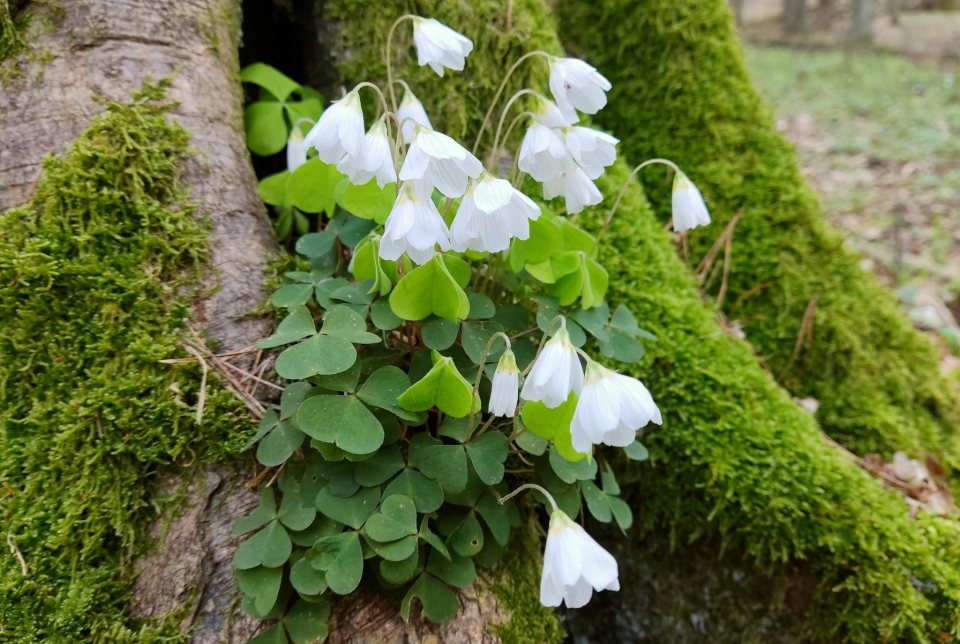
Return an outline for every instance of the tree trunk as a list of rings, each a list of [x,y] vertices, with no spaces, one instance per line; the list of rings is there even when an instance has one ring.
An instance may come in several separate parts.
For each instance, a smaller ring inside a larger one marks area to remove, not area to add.
[[[875,13],[875,0],[854,0],[853,5],[853,20],[849,36],[853,40],[858,40],[862,39],[871,40],[873,33],[873,21]]]
[[[798,34],[806,32],[806,0],[785,0],[784,7],[783,21],[785,32],[792,34]]]
[[[19,62],[23,73],[0,92],[0,212],[29,200],[40,174],[44,154],[62,152],[103,108],[93,97],[122,101],[147,78],[177,74],[169,96],[180,103],[172,113],[192,134],[197,153],[187,163],[185,178],[212,225],[206,295],[193,303],[194,318],[222,352],[244,347],[270,334],[270,321],[246,315],[263,301],[262,281],[269,257],[277,252],[277,243],[257,188],[257,181],[245,146],[241,89],[237,83],[240,7],[236,0],[77,0],[66,3],[54,29],[29,43],[35,51],[50,50],[50,63]],[[162,617],[172,610],[188,609],[181,628],[191,630],[191,641],[200,644],[219,642],[246,643],[267,625],[239,612],[240,595],[234,580],[232,556],[242,539],[229,534],[235,518],[249,514],[260,498],[242,485],[256,473],[238,462],[232,466],[214,465],[168,474],[158,487],[158,496],[187,495],[182,511],[168,525],[161,519],[149,531],[159,544],[154,554],[138,563],[130,614],[136,617]],[[362,589],[333,603],[330,643],[433,641],[472,643],[498,642],[489,625],[504,621],[503,610],[490,592],[462,591],[460,615],[442,626],[400,620],[398,601]]]
[[[744,21],[743,11],[744,11],[744,0],[731,0],[730,3],[731,9],[733,10],[737,26],[742,26]]]

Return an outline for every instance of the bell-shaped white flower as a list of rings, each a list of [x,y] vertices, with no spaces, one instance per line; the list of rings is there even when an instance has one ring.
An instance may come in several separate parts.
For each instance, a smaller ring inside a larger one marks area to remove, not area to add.
[[[319,158],[325,163],[337,164],[346,153],[358,158],[362,157],[364,138],[363,118],[358,90],[353,90],[340,100],[333,102],[323,113],[306,137],[304,143],[307,149],[313,147],[317,149]]]
[[[586,368],[585,379],[570,427],[573,447],[579,452],[588,453],[592,445],[604,444],[619,447],[626,447],[635,440],[637,430],[651,422],[662,424],[661,414],[650,393],[639,380],[612,371],[591,360]]]
[[[540,209],[533,201],[516,189],[507,181],[483,172],[479,180],[471,182],[461,203],[450,229],[451,246],[459,253],[468,249],[480,252],[496,253],[507,249],[513,237],[523,240],[529,239],[529,221],[539,219]]]
[[[348,176],[350,182],[356,185],[364,185],[375,177],[380,188],[397,180],[393,159],[393,152],[385,121],[383,117],[372,125],[365,137],[361,155],[355,156],[347,153],[337,165],[337,169],[342,173]]]
[[[592,181],[580,167],[575,166],[573,171],[563,173],[543,183],[543,197],[548,200],[560,196],[565,197],[567,213],[572,214],[581,212],[585,206],[591,206],[599,204],[603,199],[603,195]]]
[[[569,127],[580,120],[576,118],[572,121],[568,121],[554,102],[541,95],[536,94],[537,104],[533,111],[539,121],[548,127],[557,129]]]
[[[539,182],[545,182],[557,177],[566,171],[571,171],[575,167],[575,163],[564,143],[561,135],[558,130],[553,129],[540,122],[534,122],[524,136],[518,156],[518,167]]]
[[[304,143],[304,136],[298,125],[295,125],[290,134],[286,148],[287,166],[287,170],[292,173],[307,161],[307,149]]]
[[[408,144],[412,141],[415,125],[419,124],[429,129],[434,129],[421,102],[417,98],[409,88],[405,88],[403,96],[397,112],[397,118],[399,122],[403,123],[402,131],[404,142]],[[412,121],[404,122],[404,119],[411,119]]]
[[[587,177],[594,180],[603,174],[605,168],[613,164],[616,159],[616,146],[620,141],[616,138],[603,132],[584,127],[578,126],[562,130],[564,141],[572,157],[583,170]]]
[[[579,395],[583,382],[584,372],[564,322],[560,330],[546,343],[526,379],[520,395],[527,401],[542,401],[547,408],[556,408],[566,401],[571,391]]]
[[[685,231],[703,225],[709,224],[711,220],[709,213],[699,190],[684,173],[678,171],[675,176],[672,191],[672,208],[673,230],[679,232]]]
[[[515,356],[508,347],[499,360],[492,382],[492,387],[488,407],[488,411],[495,416],[513,417],[518,403],[519,391],[519,370],[517,366]]]
[[[588,603],[594,591],[610,590],[619,591],[618,565],[613,556],[603,548],[578,524],[572,520],[562,510],[554,510],[551,516],[545,550],[540,592],[540,602],[547,607],[558,607],[564,602],[568,608],[580,608]]]
[[[464,67],[465,57],[469,55],[473,49],[473,44],[471,40],[434,19],[426,19],[417,17],[413,19],[414,41],[418,56],[418,62],[420,66],[429,65],[439,76],[444,77],[444,67],[457,71],[462,71]]]
[[[444,221],[436,206],[428,194],[419,193],[411,182],[406,182],[401,185],[400,192],[392,210],[385,223],[383,235],[380,242],[379,254],[381,258],[396,261],[405,253],[417,264],[424,264],[434,256],[436,243],[444,250],[449,250],[448,230]]]
[[[607,99],[605,92],[611,89],[611,83],[593,67],[582,60],[571,58],[552,58],[550,62],[550,71],[549,86],[559,108],[567,120],[572,123],[577,122],[576,108],[588,114],[594,114],[606,105]]]
[[[417,181],[423,193],[430,194],[435,187],[448,198],[460,197],[465,193],[468,179],[478,177],[483,170],[483,166],[477,158],[449,136],[432,130],[421,125],[417,125],[414,130],[413,140],[409,148],[399,175],[401,181]]]

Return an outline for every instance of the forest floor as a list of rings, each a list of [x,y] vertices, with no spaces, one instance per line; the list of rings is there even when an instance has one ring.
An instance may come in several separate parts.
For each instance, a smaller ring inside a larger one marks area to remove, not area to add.
[[[943,349],[943,371],[960,375],[960,140],[960,64],[948,56],[926,60],[877,51],[849,52],[825,49],[802,49],[751,45],[746,49],[746,62],[756,84],[775,112],[778,128],[796,145],[801,167],[811,185],[818,191],[830,223],[845,234],[848,245],[864,254],[863,270],[872,270],[899,295],[915,324],[929,331]]]

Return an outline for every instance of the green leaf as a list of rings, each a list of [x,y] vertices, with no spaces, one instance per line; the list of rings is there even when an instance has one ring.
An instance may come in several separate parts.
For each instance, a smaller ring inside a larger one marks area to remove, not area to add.
[[[411,320],[422,320],[432,313],[456,323],[469,314],[469,301],[463,291],[438,259],[434,256],[430,261],[404,276],[399,282],[390,296],[390,303],[394,313],[402,319]]]
[[[449,621],[457,615],[460,605],[456,595],[445,585],[430,575],[425,573],[420,576],[407,593],[401,604],[401,615],[404,621],[409,621],[411,600],[418,597],[422,606],[422,616],[434,623],[441,623]]]
[[[358,533],[351,531],[347,531],[340,534],[322,538],[308,551],[306,557],[311,560],[312,564],[326,573],[326,581],[329,587],[333,592],[343,595],[353,592],[358,586],[362,576],[363,568],[363,554]]]
[[[358,383],[361,372],[361,362],[358,360],[348,369],[338,374],[313,376],[310,380],[321,388],[331,391],[354,392]]]
[[[309,233],[302,236],[298,239],[295,247],[297,252],[309,258],[321,257],[331,251],[336,241],[336,234],[332,231],[328,230],[320,233]]]
[[[316,644],[325,640],[329,634],[327,622],[330,614],[330,605],[326,600],[315,603],[301,599],[290,610],[284,618],[283,623],[290,637],[294,644]]]
[[[283,113],[283,107],[280,103],[260,101],[248,105],[244,111],[245,130],[247,146],[254,153],[261,156],[268,156],[283,150],[286,145],[288,136],[287,125]]]
[[[461,443],[467,442],[480,424],[481,414],[477,413],[473,418],[473,422],[471,425],[469,416],[461,418],[445,417],[438,432],[438,436],[446,436],[454,439]]]
[[[474,320],[481,319],[488,319],[493,317],[497,311],[496,307],[491,299],[485,295],[472,292],[467,293],[470,305],[469,318]]]
[[[491,338],[498,332],[503,332],[503,327],[493,321],[473,321],[464,322],[462,326],[461,341],[463,348],[467,355],[474,364],[479,364],[483,357],[483,353]],[[506,347],[506,343],[502,337],[498,337],[493,343],[486,360],[492,362],[498,360]]]
[[[516,251],[525,263],[538,264],[546,261],[558,247],[560,236],[560,231],[557,225],[550,221],[546,217],[542,217],[537,220],[529,222],[530,235],[528,240],[515,240],[514,247],[511,251],[511,257]]]
[[[570,223],[567,219],[558,218],[555,220],[558,225],[560,230],[560,240],[559,249],[565,251],[577,251],[588,253],[592,250],[596,240],[590,235],[581,229]]]
[[[383,560],[380,564],[380,572],[384,579],[389,583],[398,585],[406,583],[416,574],[419,562],[419,549],[415,547],[413,553],[406,559],[399,561],[395,561]]]
[[[541,456],[545,451],[549,442],[531,431],[523,431],[515,439],[516,444],[525,451],[535,456]]]
[[[334,165],[325,164],[318,158],[313,158],[298,168],[292,173],[287,185],[288,201],[295,207],[304,212],[311,213],[323,212],[332,217],[335,211],[336,204],[334,196],[335,188],[343,176]]]
[[[566,402],[555,408],[551,409],[541,402],[525,401],[521,411],[521,417],[528,430],[544,439],[551,440],[559,429],[566,428],[568,432],[576,408],[577,398],[576,394],[571,393]]]
[[[418,471],[411,469],[404,469],[387,487],[384,491],[384,496],[400,494],[412,499],[419,512],[424,513],[431,513],[440,508],[444,500],[443,490],[438,482],[428,478]]]
[[[398,562],[408,559],[417,549],[417,539],[413,536],[409,535],[393,541],[387,542],[380,542],[370,537],[365,526],[363,532],[366,542],[375,554],[386,560]],[[371,516],[371,521],[375,518]]]
[[[378,329],[387,330],[387,331],[395,329],[403,323],[403,320],[394,313],[388,299],[380,299],[373,303],[370,317],[372,322]]]
[[[575,302],[582,292],[584,280],[584,273],[582,266],[578,266],[577,270],[561,277],[553,284],[547,284],[545,288],[548,293],[558,298],[559,304],[563,306],[567,306]]]
[[[307,284],[292,284],[283,286],[276,291],[271,299],[271,305],[281,308],[290,308],[302,306],[310,300],[314,289],[313,285]]]
[[[242,543],[235,553],[233,561],[236,568],[243,570],[262,565],[271,568],[279,567],[285,564],[292,551],[292,544],[288,534],[278,520],[273,520],[263,529],[252,536]]]
[[[415,458],[410,457],[410,463],[428,477],[437,481],[445,492],[454,493],[462,491],[467,484],[467,468],[466,459],[463,447],[456,445],[437,445],[426,447],[417,453]]]
[[[601,476],[603,491],[608,494],[619,495],[621,490],[613,470],[608,466],[601,469]]]
[[[624,448],[629,458],[636,461],[646,461],[649,457],[649,452],[645,446],[636,439],[632,444]]]
[[[446,546],[440,538],[430,528],[428,522],[428,516],[424,516],[421,522],[418,538],[431,546],[445,558],[450,559],[451,556]]]
[[[443,264],[447,271],[454,279],[460,288],[462,289],[467,287],[473,275],[470,265],[462,259],[450,253],[442,254],[443,260]],[[467,306],[469,306],[469,300],[467,300]],[[465,315],[460,317],[467,317]]]
[[[235,575],[238,586],[245,595],[253,598],[257,613],[268,613],[276,602],[281,586],[283,571],[282,567],[270,568],[259,566],[254,568],[243,570],[236,570]]]
[[[275,367],[277,373],[282,377],[289,380],[302,380],[315,375],[328,375],[340,373],[350,368],[357,359],[357,352],[350,340],[337,336],[317,335],[286,349],[277,359]]]
[[[304,100],[296,102],[285,102],[284,107],[291,122],[294,123],[301,118],[309,118],[316,122],[323,110],[323,103],[318,96],[317,98],[304,98]],[[303,134],[306,134],[310,127],[310,123],[301,123],[299,126]],[[301,94],[306,95],[305,90],[310,88],[301,88]]]
[[[455,552],[465,557],[470,557],[478,553],[483,547],[484,540],[483,535],[483,531],[474,511],[470,510],[466,515],[462,522],[455,528],[448,539],[448,543]]]
[[[379,488],[373,487],[360,488],[353,496],[342,498],[334,495],[329,485],[321,490],[317,496],[316,503],[317,509],[327,517],[356,529],[360,529],[365,522],[376,511],[380,498]]]
[[[488,485],[495,485],[503,479],[504,473],[504,468],[503,464],[508,454],[508,442],[506,437],[498,431],[489,431],[466,445],[467,452],[480,479]]]
[[[278,515],[279,520],[288,528],[292,530],[304,530],[312,525],[317,513],[315,505],[315,498],[303,498],[300,493],[299,484],[296,488],[284,492]]]
[[[354,396],[320,395],[306,400],[301,406],[297,414],[297,421],[302,431],[313,438],[326,443],[333,443],[350,454],[369,454],[376,451],[383,443],[384,435],[383,429],[376,417]]]
[[[573,252],[560,252],[552,254],[546,261],[535,264],[526,264],[526,270],[537,279],[546,284],[553,284],[563,277],[579,270],[580,266],[578,253]]]
[[[257,454],[257,459],[262,465],[270,467],[279,465],[287,461],[303,442],[305,435],[288,421],[283,421],[259,443]]]
[[[338,237],[345,246],[352,248],[356,247],[376,226],[375,222],[361,218],[355,217],[349,217],[338,233]]]
[[[587,455],[579,452],[575,450],[572,444],[572,438],[569,425],[564,427],[560,427],[554,435],[553,440],[555,450],[562,456],[565,461],[572,463],[576,463],[582,461]],[[593,466],[594,475],[596,470],[594,461]]]
[[[301,546],[312,547],[319,538],[336,534],[342,531],[343,525],[323,515],[318,515],[311,526],[305,530],[299,531],[290,531],[291,540],[297,545]],[[313,494],[314,500],[318,494]]]
[[[331,308],[326,312],[320,333],[343,338],[352,343],[365,344],[377,344],[381,342],[381,338],[375,334],[368,332],[365,318],[347,306],[339,305]]]
[[[281,395],[281,404],[280,419],[285,420],[294,416],[300,405],[308,396],[316,395],[315,388],[309,382],[299,381],[291,384],[285,387]]]
[[[606,496],[592,481],[586,480],[580,482],[580,488],[590,513],[596,520],[605,523],[609,523],[612,519],[612,512]]]
[[[258,62],[245,67],[240,73],[240,81],[256,84],[265,89],[280,101],[285,101],[291,93],[300,89],[300,85],[270,65]]]
[[[417,510],[412,499],[401,495],[392,495],[383,499],[379,511],[369,518],[364,527],[365,533],[371,538],[380,542],[387,542],[394,541],[406,536],[415,534],[417,530]]]
[[[468,557],[462,557],[456,554],[446,559],[434,550],[430,555],[428,560],[427,571],[442,581],[456,588],[465,588],[471,586],[476,578],[476,573],[473,560]]]
[[[266,177],[258,183],[258,189],[262,199],[267,204],[277,206],[282,206],[286,205],[287,184],[290,174],[287,170]]]
[[[572,317],[585,329],[602,342],[609,340],[609,334],[606,328],[609,315],[609,308],[605,302],[601,302],[601,304],[593,308],[589,309],[579,308],[572,313]]]
[[[374,220],[379,224],[384,224],[396,200],[396,183],[387,184],[381,189],[374,178],[367,184],[360,186],[350,183],[344,189],[339,202],[345,209],[357,217]]]
[[[423,324],[421,330],[424,344],[430,349],[438,351],[442,351],[447,349],[455,343],[460,329],[460,325],[456,323],[440,317],[430,316]]]
[[[289,644],[282,625],[278,623],[258,635],[250,640],[249,644]],[[261,617],[261,619],[267,619],[266,615]]]
[[[418,413],[404,409],[397,399],[410,388],[410,380],[406,373],[394,366],[388,365],[377,370],[369,377],[357,394],[360,399],[372,406],[387,410],[408,422],[420,425],[424,419]]]
[[[275,498],[273,490],[265,487],[260,491],[261,499],[261,503],[251,514],[246,517],[242,517],[237,519],[230,534],[237,535],[245,533],[262,526],[277,517],[277,512]]]
[[[293,307],[277,328],[276,332],[267,339],[257,343],[257,349],[269,349],[316,334],[316,329],[311,314],[305,306],[300,305]],[[312,287],[308,286],[312,292]]]
[[[267,407],[264,417],[259,424],[256,432],[244,445],[240,451],[245,451],[258,442],[263,436],[277,425],[279,421],[275,412],[272,407]]]
[[[361,485],[368,487],[379,485],[385,482],[404,468],[405,464],[398,445],[383,446],[372,458],[357,464],[355,472],[355,480]]]
[[[526,308],[519,304],[515,303],[507,303],[502,305],[498,308],[493,320],[498,323],[505,329],[509,331],[526,331],[530,326],[530,313]]]
[[[645,352],[644,348],[641,342],[634,338],[618,331],[611,330],[609,334],[609,338],[607,342],[600,341],[600,347],[601,353],[606,357],[626,363],[635,363],[642,359]]]
[[[473,388],[462,376],[450,358],[437,356],[437,361],[428,373],[419,381],[406,390],[398,399],[402,407],[410,411],[426,411],[435,406],[450,416],[463,417],[470,414]],[[478,411],[480,408],[479,395],[475,404]]]
[[[589,257],[582,256],[583,269],[582,270],[584,277],[581,289],[581,304],[584,309],[588,309],[599,306],[603,303],[608,287],[609,281],[609,277],[606,270],[599,264]]]
[[[628,504],[618,497],[614,496],[608,496],[607,500],[609,504],[615,520],[620,528],[625,531],[631,527],[633,522],[633,517],[632,512]]]
[[[296,591],[302,595],[318,595],[323,593],[328,588],[325,575],[323,572],[314,568],[310,560],[304,558],[295,563],[291,568],[290,577],[290,581]],[[315,542],[310,544],[311,548]]]
[[[510,528],[510,520],[507,506],[501,505],[488,489],[481,497],[475,508],[476,512],[484,519],[489,529],[491,534],[499,544],[505,546],[509,542]]]
[[[640,329],[634,315],[624,304],[620,304],[616,309],[610,321],[611,327],[628,335],[637,336],[645,332]]]

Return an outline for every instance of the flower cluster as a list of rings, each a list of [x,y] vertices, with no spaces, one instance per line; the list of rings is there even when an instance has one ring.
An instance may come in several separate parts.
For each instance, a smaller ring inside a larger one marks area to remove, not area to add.
[[[391,38],[398,23],[411,20],[418,62],[443,77],[446,70],[462,71],[474,43],[438,21],[406,14],[395,23],[387,37],[388,96],[373,83],[362,82],[324,110],[304,138],[297,120],[287,144],[287,177],[271,178],[272,201],[297,214],[297,250],[310,260],[310,271],[291,271],[272,303],[290,310],[275,334],[257,345],[262,350],[289,344],[275,361],[277,375],[294,383],[283,390],[279,416],[269,409],[254,440],[260,464],[281,469],[274,478],[283,494],[279,510],[269,483],[261,489],[262,507],[236,524],[237,534],[258,529],[233,558],[248,613],[261,617],[282,615],[281,581],[287,578],[302,600],[290,612],[324,622],[321,594],[354,592],[366,567],[379,562],[380,581],[392,589],[411,583],[401,608],[406,620],[411,598],[418,597],[429,620],[450,620],[459,605],[445,584],[460,588],[473,582],[475,556],[489,562],[519,522],[502,503],[523,489],[536,488],[552,506],[539,596],[544,606],[582,607],[596,591],[619,590],[618,562],[574,521],[582,496],[593,517],[628,528],[633,519],[600,446],[623,448],[630,458],[647,458],[636,434],[649,423],[662,424],[661,412],[643,382],[600,365],[584,349],[588,331],[605,357],[636,364],[643,352],[638,337],[652,339],[623,304],[612,314],[604,298],[610,277],[595,257],[596,239],[567,219],[544,210],[519,189],[525,174],[541,184],[544,199],[564,197],[567,215],[601,203],[604,197],[594,182],[616,161],[618,138],[579,124],[580,113],[594,114],[605,106],[610,82],[584,61],[531,51],[511,66],[484,120],[473,151],[437,129],[407,83],[391,76]],[[508,99],[488,155],[475,156],[481,138],[509,76],[524,59],[537,56],[548,62],[551,99],[526,88]],[[533,118],[519,145],[512,182],[480,160],[498,161],[501,128],[512,104],[524,95],[534,106],[514,119]],[[674,168],[673,229],[681,232],[710,222],[700,191],[671,161],[655,159]],[[530,472],[505,463],[514,457],[533,467],[534,479],[510,492],[504,477]],[[381,101],[375,121],[366,129],[360,94],[368,87]],[[327,229],[313,233],[300,210],[328,215]],[[465,519],[443,510],[448,502],[473,508]],[[602,490],[592,482],[602,466]],[[405,89],[398,106],[393,84]],[[476,368],[473,384],[463,375]]]

